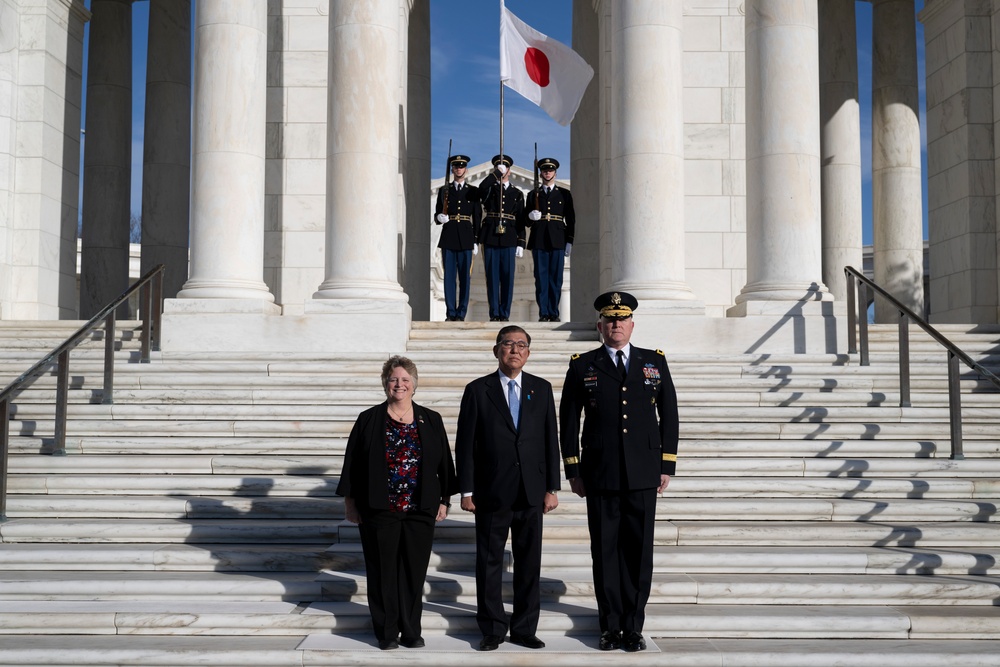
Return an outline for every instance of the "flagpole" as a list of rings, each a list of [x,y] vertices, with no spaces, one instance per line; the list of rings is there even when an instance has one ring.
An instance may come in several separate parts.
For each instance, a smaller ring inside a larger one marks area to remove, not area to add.
[[[504,152],[503,148],[504,140],[504,97],[502,72],[501,70],[500,87],[500,158],[502,164],[503,160],[503,156]],[[502,28],[505,5],[504,0],[500,0],[501,28],[501,60],[503,56],[502,36],[503,32]]]
[[[504,87],[502,79],[500,82],[500,146],[501,164],[503,160],[504,148]]]

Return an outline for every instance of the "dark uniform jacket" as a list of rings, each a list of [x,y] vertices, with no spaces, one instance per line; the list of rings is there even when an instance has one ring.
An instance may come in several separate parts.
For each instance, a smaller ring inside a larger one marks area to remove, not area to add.
[[[447,198],[447,213],[449,221],[444,223],[438,244],[439,248],[451,250],[471,250],[479,235],[482,217],[478,187],[466,183],[460,190],[456,190],[453,183],[439,187],[435,211],[435,223],[437,214],[444,212],[445,201]]]
[[[528,249],[550,250],[563,249],[567,243],[573,243],[575,227],[575,214],[572,196],[569,190],[556,186],[546,195],[543,185],[527,195],[526,211],[539,210],[543,218],[534,222],[525,214],[525,225],[531,230],[527,245]]]
[[[506,189],[499,185],[494,173],[490,173],[478,186],[484,212],[484,217],[478,242],[495,247],[504,247],[525,246],[524,193],[511,183]],[[502,235],[498,233],[498,224],[502,220],[496,216],[501,212],[501,189],[503,190],[502,205],[503,221],[505,230]]]
[[[470,382],[464,391],[458,419],[455,452],[459,478],[459,492],[472,492],[476,508],[485,511],[495,511],[513,506],[523,484],[528,503],[533,506],[543,503],[545,492],[560,488],[558,435],[556,413],[551,384],[546,380],[522,371],[519,428],[515,429],[503,387],[497,372]]]
[[[615,364],[603,347],[572,357],[563,386],[560,409],[560,438],[566,478],[582,477],[587,491],[639,490],[659,486],[661,474],[673,475],[675,471],[679,426],[676,394],[663,352],[631,346],[626,382],[622,383]],[[580,431],[581,410],[584,415],[582,437]]]
[[[354,497],[359,507],[385,510],[389,510],[388,473],[385,456],[387,401],[363,411],[357,419],[348,440],[340,481],[336,491],[337,495]],[[456,492],[455,469],[443,421],[439,413],[412,403],[421,448],[420,468],[414,503],[419,509],[436,510],[440,502],[447,503],[450,496]]]

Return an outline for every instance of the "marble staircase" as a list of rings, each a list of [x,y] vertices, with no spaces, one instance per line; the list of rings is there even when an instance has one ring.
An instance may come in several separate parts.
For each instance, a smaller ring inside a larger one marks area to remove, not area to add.
[[[598,653],[584,503],[564,490],[557,510],[546,517],[540,634],[549,645],[542,653],[505,645],[493,654],[476,653],[473,523],[459,511],[439,526],[426,588],[425,649],[379,652],[370,637],[364,571],[356,527],[344,521],[342,501],[334,494],[347,436],[358,411],[383,399],[377,376],[384,355],[354,356],[289,353],[265,355],[155,353],[151,363],[139,365],[135,322],[119,322],[114,403],[101,404],[103,340],[97,334],[72,355],[67,456],[52,456],[54,377],[43,377],[12,406],[8,520],[0,524],[0,665],[372,665],[415,660],[425,664],[514,664],[827,665],[1000,665],[1000,402],[1000,395],[966,372],[963,386],[965,460],[949,460],[945,354],[931,339],[911,330],[912,407],[900,409],[894,326],[871,329],[872,366],[860,368],[856,355],[695,355],[666,351],[679,394],[682,430],[678,475],[659,501],[654,581],[645,630],[651,645],[645,654]],[[493,371],[493,324],[415,323],[407,352],[421,370],[416,400],[441,412],[453,430],[462,389],[470,378]],[[0,386],[11,380],[76,328],[75,323],[0,323]],[[591,327],[531,323],[532,353],[526,369],[552,380],[558,395],[569,354],[597,344]],[[1000,328],[941,327],[980,362],[1000,369]]]

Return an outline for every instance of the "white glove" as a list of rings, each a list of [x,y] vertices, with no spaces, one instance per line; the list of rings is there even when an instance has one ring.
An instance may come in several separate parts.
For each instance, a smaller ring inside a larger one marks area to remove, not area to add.
[[[564,256],[566,257],[570,257],[572,248],[572,243],[567,243],[565,247],[565,251]]]
[[[539,210],[531,210],[528,215],[529,219],[533,221],[537,221],[541,219],[541,214]]]
[[[507,168],[505,164],[501,163],[500,162],[497,166],[497,171],[502,175],[507,173]]]
[[[436,219],[438,224],[443,224],[447,222],[448,222],[448,217],[445,213],[441,213],[437,214]]]
[[[518,259],[523,257],[523,250],[524,250],[521,246],[517,246],[519,247],[516,247],[515,255]]]
[[[473,256],[475,256],[478,254],[479,250],[478,248],[479,248],[478,244],[474,244],[472,251]]]

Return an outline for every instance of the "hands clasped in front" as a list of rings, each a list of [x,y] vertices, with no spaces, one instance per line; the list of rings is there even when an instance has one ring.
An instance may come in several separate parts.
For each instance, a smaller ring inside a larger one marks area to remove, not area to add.
[[[543,513],[547,513],[555,509],[558,505],[558,498],[556,494],[546,492],[543,501]],[[472,496],[466,496],[461,499],[461,508],[465,511],[475,513],[476,508]]]

